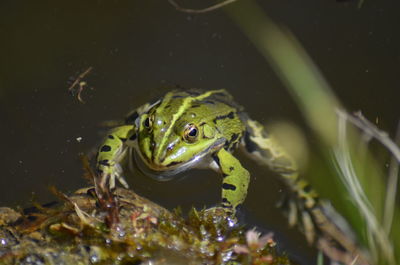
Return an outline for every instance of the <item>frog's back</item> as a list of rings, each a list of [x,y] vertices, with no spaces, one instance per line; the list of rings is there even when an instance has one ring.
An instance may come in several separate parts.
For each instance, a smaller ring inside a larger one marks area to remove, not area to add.
[[[191,89],[189,90],[178,90],[172,91],[166,94],[161,101],[158,109],[164,113],[168,113],[173,114],[180,113],[184,114],[189,112],[204,118],[208,117],[210,118],[220,116],[232,112],[235,114],[241,112],[243,108],[233,100],[233,98],[225,89],[207,91],[196,89]]]

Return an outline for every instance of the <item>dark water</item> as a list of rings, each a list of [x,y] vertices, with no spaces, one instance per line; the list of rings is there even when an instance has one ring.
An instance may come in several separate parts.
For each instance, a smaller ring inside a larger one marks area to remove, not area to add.
[[[0,181],[0,205],[25,205],[32,196],[43,203],[54,198],[46,189],[51,184],[67,192],[85,185],[78,154],[88,152],[100,142],[102,133],[98,126],[102,121],[121,118],[129,110],[166,91],[166,87],[177,85],[209,89],[227,88],[255,119],[262,121],[289,120],[300,126],[304,123],[297,107],[266,61],[222,11],[199,15],[190,15],[177,12],[165,1],[148,0],[144,1],[1,1],[0,6],[1,59],[0,72],[0,109],[2,152],[0,163],[2,170]],[[319,1],[270,0],[259,1],[273,19],[291,30],[301,42],[323,72],[338,96],[349,110],[363,110],[367,117],[373,120],[378,118],[380,127],[393,134],[399,116],[400,34],[399,2],[391,0],[366,0],[361,9],[357,9],[357,2]],[[279,184],[272,178],[272,174],[239,155],[252,174],[252,181],[244,212],[246,222],[276,231],[277,238],[301,260],[315,263],[315,253],[307,248],[303,238],[296,231],[287,229],[287,222],[274,206],[279,197]],[[177,182],[160,183],[138,176],[129,184],[141,193],[170,207],[181,204],[202,206],[206,202],[209,206],[218,201],[220,179],[216,174],[202,171]],[[94,69],[86,79],[93,90],[84,91],[85,104],[81,104],[66,92],[71,79],[90,66]],[[184,1],[187,6],[198,6],[201,1]]]

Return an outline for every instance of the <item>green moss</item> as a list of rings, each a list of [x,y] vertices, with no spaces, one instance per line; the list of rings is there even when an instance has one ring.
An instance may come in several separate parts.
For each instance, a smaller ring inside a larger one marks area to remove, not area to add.
[[[272,240],[260,243],[248,242],[248,233],[256,233],[256,240],[262,240],[255,231],[246,232],[241,226],[230,227],[223,212],[215,208],[198,211],[193,208],[185,219],[179,209],[171,212],[139,196],[131,191],[123,189],[117,189],[119,213],[119,224],[113,224],[110,228],[105,225],[104,220],[106,213],[97,208],[96,199],[84,188],[66,199],[65,203],[49,211],[45,209],[39,209],[35,212],[28,215],[20,216],[17,221],[7,222],[7,218],[2,218],[3,222],[0,228],[2,240],[15,243],[9,245],[5,244],[0,249],[0,264],[115,264],[119,265],[136,264],[150,260],[154,264],[211,264],[291,264],[287,257],[277,255],[275,244]]]

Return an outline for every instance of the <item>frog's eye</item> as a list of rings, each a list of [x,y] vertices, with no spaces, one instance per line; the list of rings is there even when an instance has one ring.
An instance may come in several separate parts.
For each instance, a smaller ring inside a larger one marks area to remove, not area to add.
[[[152,121],[151,117],[147,117],[144,121],[143,124],[146,129],[151,129],[152,125]]]
[[[199,131],[196,125],[192,124],[188,124],[185,129],[184,132],[184,138],[186,142],[193,143],[197,139],[199,132],[197,131]]]

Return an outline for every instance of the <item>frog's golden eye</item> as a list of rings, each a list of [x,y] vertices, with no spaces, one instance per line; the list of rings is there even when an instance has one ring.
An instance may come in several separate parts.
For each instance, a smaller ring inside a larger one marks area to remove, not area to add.
[[[196,125],[192,124],[188,124],[185,129],[184,132],[184,138],[186,142],[192,143],[197,140],[198,134],[199,136],[199,131]]]

